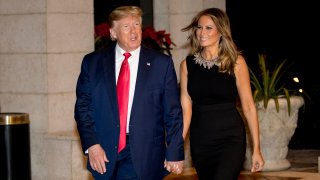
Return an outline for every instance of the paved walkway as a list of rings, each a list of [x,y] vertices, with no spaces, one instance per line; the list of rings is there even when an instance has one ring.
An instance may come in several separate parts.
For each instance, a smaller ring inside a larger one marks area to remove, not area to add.
[[[271,172],[267,172],[251,173],[248,171],[242,171],[240,175],[238,180],[320,180],[320,174],[318,171],[318,157],[320,157],[320,149],[318,150],[289,150],[287,157],[291,164],[291,167],[287,170],[283,171]],[[196,173],[194,168],[188,168],[180,175],[171,174],[163,180],[198,180]]]

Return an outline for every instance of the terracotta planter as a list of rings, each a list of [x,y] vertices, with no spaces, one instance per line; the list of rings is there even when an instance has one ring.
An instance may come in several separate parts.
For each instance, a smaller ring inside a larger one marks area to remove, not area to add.
[[[287,169],[291,166],[290,162],[286,159],[288,151],[288,146],[289,142],[292,137],[297,126],[298,114],[300,108],[304,103],[304,99],[299,96],[294,96],[290,98],[291,104],[291,113],[289,117],[287,106],[287,102],[285,98],[279,98],[280,111],[278,113],[276,110],[274,100],[269,100],[267,109],[264,109],[263,102],[259,102],[256,104],[258,113],[260,132],[260,146],[263,156],[265,160],[263,171],[278,171]],[[251,167],[251,161],[252,149],[251,136],[247,133],[247,140],[246,159],[244,164],[244,168],[248,171]]]

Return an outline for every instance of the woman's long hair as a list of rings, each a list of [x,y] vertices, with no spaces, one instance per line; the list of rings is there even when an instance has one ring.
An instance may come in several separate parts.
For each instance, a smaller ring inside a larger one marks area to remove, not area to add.
[[[197,28],[200,17],[204,16],[208,16],[212,19],[218,30],[221,35],[220,39],[219,44],[218,54],[219,58],[218,62],[222,64],[220,66],[218,71],[223,72],[234,73],[234,68],[237,58],[240,53],[237,48],[232,38],[229,18],[225,12],[217,8],[210,8],[202,11],[197,14],[193,19],[190,24],[182,29],[182,32],[189,31],[188,40],[190,41],[191,51],[192,54],[196,54],[201,53],[203,47],[201,47],[196,35]]]

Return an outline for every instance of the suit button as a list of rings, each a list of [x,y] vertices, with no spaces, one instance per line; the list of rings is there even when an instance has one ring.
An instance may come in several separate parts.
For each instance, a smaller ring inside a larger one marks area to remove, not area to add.
[[[119,128],[120,126],[118,123],[117,127]]]
[[[115,146],[115,150],[116,149],[119,147]]]

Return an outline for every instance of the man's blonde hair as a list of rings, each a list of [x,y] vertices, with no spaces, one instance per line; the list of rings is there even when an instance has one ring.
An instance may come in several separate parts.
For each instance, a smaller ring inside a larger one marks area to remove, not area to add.
[[[143,13],[141,8],[137,6],[120,6],[112,11],[109,15],[108,22],[111,28],[112,27],[114,26],[114,22],[124,18],[133,16],[138,17],[139,17],[141,22],[142,22],[142,15]]]

